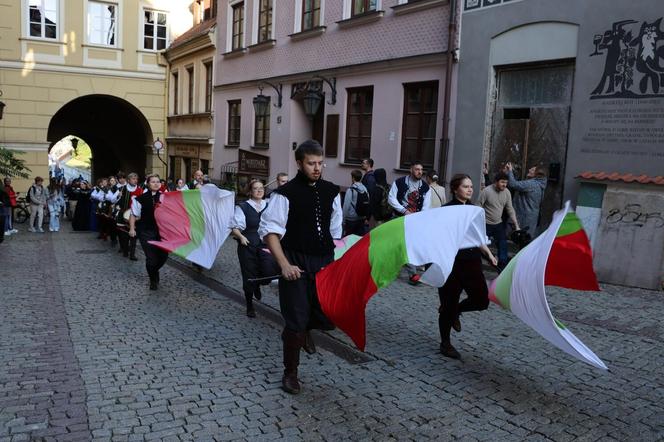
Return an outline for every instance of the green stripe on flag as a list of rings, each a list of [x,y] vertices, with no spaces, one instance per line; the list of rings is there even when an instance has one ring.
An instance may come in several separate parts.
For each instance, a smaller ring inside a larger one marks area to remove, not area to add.
[[[194,250],[199,247],[204,237],[205,231],[205,225],[204,210],[201,198],[200,190],[182,192],[183,201],[185,206],[190,223],[191,229],[191,238],[190,242],[179,247],[173,252],[179,256],[186,257]]]
[[[558,237],[565,236],[576,232],[583,229],[580,219],[572,212],[566,213],[566,215],[556,235]]]
[[[371,269],[371,276],[377,288],[381,288],[389,284],[397,278],[403,266],[408,262],[408,258],[405,241],[404,215],[377,227],[370,232],[370,243],[368,256]]]
[[[512,285],[513,273],[517,264],[520,255],[522,251],[521,251],[509,261],[506,267],[502,270],[497,279],[494,291],[495,296],[505,310],[511,310],[510,305],[510,294]]]

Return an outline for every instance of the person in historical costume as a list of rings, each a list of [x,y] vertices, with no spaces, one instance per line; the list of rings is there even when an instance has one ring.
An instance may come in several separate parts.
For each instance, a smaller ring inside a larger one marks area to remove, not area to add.
[[[493,266],[497,266],[497,261],[487,246],[485,246],[459,250],[455,258],[452,271],[442,287],[438,289],[440,301],[439,316],[438,320],[441,339],[440,351],[444,356],[455,359],[461,359],[460,354],[451,343],[450,335],[452,327],[458,332],[462,331],[459,316],[463,312],[487,310],[489,304],[488,289],[482,269],[482,252],[490,260]],[[470,205],[473,192],[473,183],[469,176],[464,174],[456,174],[449,183],[452,193],[452,200],[443,206],[462,205]],[[462,291],[466,292],[467,298],[459,302]]]
[[[287,393],[296,394],[300,392],[298,372],[300,349],[304,348],[309,353],[315,352],[315,346],[309,333],[311,329],[333,330],[333,325],[321,310],[316,291],[315,276],[320,269],[334,260],[334,239],[340,238],[342,231],[342,212],[339,186],[322,179],[323,161],[323,149],[317,141],[309,140],[301,144],[295,151],[298,172],[295,178],[273,192],[268,206],[261,218],[259,234],[270,250],[281,270],[282,277],[279,281],[279,295],[281,312],[285,322],[285,327],[282,334],[284,371],[282,387]]]
[[[94,203],[91,199],[91,194],[92,190],[90,189],[87,181],[80,181],[79,186],[72,191],[71,196],[76,203],[72,223],[72,228],[76,231],[85,231],[90,230],[91,211],[91,207]]]
[[[128,233],[130,237],[138,237],[144,252],[146,259],[146,268],[150,282],[149,286],[150,290],[157,290],[159,282],[159,270],[164,265],[168,258],[167,252],[149,243],[149,241],[156,241],[160,240],[159,229],[155,217],[155,210],[160,201],[161,193],[159,190],[161,186],[160,177],[155,174],[148,176],[147,180],[148,190],[140,196],[134,198],[131,204],[131,214],[129,220],[129,231]]]
[[[97,238],[106,241],[108,238],[108,233],[106,226],[104,215],[104,211],[107,205],[105,196],[108,189],[108,178],[98,178],[96,185],[92,190],[91,197],[94,205],[95,223],[91,223],[99,233]]]
[[[112,200],[115,205],[114,216],[113,220],[118,236],[120,247],[120,251],[123,255],[133,261],[138,260],[135,254],[136,248],[136,236],[130,237],[128,233],[129,227],[128,225],[129,221],[130,211],[133,199],[143,194],[144,190],[138,186],[138,175],[135,173],[128,173],[126,184],[113,194]]]
[[[279,270],[271,255],[264,250],[266,246],[260,238],[258,232],[261,216],[268,204],[264,198],[265,192],[264,184],[258,180],[253,180],[249,183],[250,199],[236,206],[232,226],[232,235],[238,242],[238,248],[237,252],[242,275],[243,287],[246,303],[246,315],[251,318],[256,316],[255,310],[253,306],[253,298],[260,300],[262,296],[259,282],[249,280],[278,274]]]

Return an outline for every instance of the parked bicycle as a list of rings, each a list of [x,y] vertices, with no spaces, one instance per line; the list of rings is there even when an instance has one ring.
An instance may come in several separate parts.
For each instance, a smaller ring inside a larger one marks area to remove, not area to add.
[[[17,197],[17,205],[14,210],[15,210],[14,215],[14,222],[22,224],[28,220],[30,216],[29,204],[24,197]]]

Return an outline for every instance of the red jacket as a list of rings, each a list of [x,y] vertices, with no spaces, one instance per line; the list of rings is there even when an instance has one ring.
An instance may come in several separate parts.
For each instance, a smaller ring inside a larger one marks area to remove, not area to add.
[[[15,207],[17,206],[17,197],[16,193],[11,185],[5,185],[4,190],[5,188],[5,192],[9,195],[10,203],[10,207],[14,208]]]

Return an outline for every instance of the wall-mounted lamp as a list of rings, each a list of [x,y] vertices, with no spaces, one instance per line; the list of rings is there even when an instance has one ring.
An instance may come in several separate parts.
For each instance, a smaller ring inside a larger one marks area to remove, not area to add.
[[[328,104],[332,105],[336,104],[336,93],[337,95],[336,86],[336,77],[332,77],[331,79],[328,79],[322,76],[318,75],[317,75],[313,78],[318,78],[322,80],[328,84],[331,90],[331,98]]]
[[[268,115],[269,111],[268,107],[271,99],[263,94],[263,83],[269,85],[276,91],[277,95],[277,102],[274,107],[281,108],[282,106],[282,84],[280,83],[277,85],[271,83],[267,81],[262,81],[259,85],[259,95],[253,98],[253,104],[256,115],[260,117],[264,117]]]

